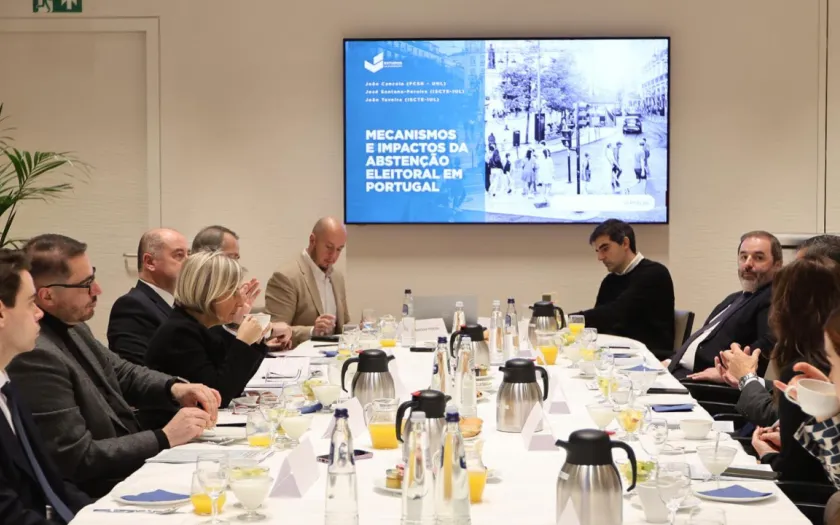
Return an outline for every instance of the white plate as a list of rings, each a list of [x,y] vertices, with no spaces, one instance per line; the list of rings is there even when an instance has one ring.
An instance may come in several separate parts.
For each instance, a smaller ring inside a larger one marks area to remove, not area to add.
[[[125,500],[122,496],[129,495],[134,495],[153,491],[156,489],[147,489],[139,488],[137,489],[127,489],[121,490],[115,489],[112,493],[112,498],[117,502],[126,505],[141,507],[157,508],[162,507],[171,507],[184,505],[191,502],[189,496],[183,499],[158,502],[141,502]],[[189,493],[189,490],[176,489],[178,490],[160,489],[179,494],[184,494]]]
[[[689,395],[661,394],[648,394],[639,398],[639,401],[648,406],[655,405],[684,405],[682,404],[696,405],[696,400]]]
[[[690,441],[695,442],[694,447],[704,444],[702,441],[714,442],[715,438],[715,432],[711,431],[705,436],[701,438],[690,438],[686,436],[682,430],[676,429],[669,432],[668,441]],[[729,441],[733,439],[729,434],[721,433],[720,441]]]
[[[701,500],[694,496],[689,496],[681,503],[679,510],[687,510],[692,509],[696,507],[701,504]],[[638,509],[643,509],[639,496],[636,494],[631,495],[631,505]]]
[[[692,491],[697,497],[705,500],[732,503],[750,503],[762,501],[771,498],[775,496],[775,492],[771,489],[766,490],[765,492],[769,492],[767,495],[758,497],[742,498],[735,498],[711,496],[702,494],[699,492],[706,490],[714,490],[720,485],[716,482],[707,482],[694,485],[692,485]],[[720,486],[727,486],[727,482],[722,482]],[[767,487],[767,484],[762,484],[763,487]],[[751,488],[748,483],[746,488]],[[737,483],[731,483],[729,485],[739,484]],[[757,491],[757,489],[751,489]]]

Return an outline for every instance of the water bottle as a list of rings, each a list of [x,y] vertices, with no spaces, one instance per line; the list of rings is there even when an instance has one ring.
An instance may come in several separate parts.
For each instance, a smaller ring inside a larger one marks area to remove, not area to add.
[[[491,362],[497,363],[503,359],[504,337],[505,319],[500,309],[500,300],[493,300],[493,308],[490,319],[489,328],[489,349]]]
[[[461,415],[468,417],[476,417],[477,411],[475,365],[475,359],[473,351],[471,338],[467,336],[462,336],[459,347],[457,366],[457,371],[455,375],[455,383],[453,400],[459,409]]]
[[[462,301],[457,301],[455,305],[455,311],[453,315],[452,332],[457,332],[462,326],[466,325],[466,319],[464,309],[464,305]]]
[[[344,408],[337,408],[334,413],[335,425],[332,433],[328,466],[328,475],[326,491],[325,525],[358,525],[358,506],[354,451],[351,433],[348,422],[348,410]]]
[[[446,394],[452,389],[451,380],[449,345],[446,337],[441,336],[438,339],[434,357],[432,378],[430,386],[430,389],[437,390]]]
[[[408,437],[408,459],[405,464],[402,491],[401,525],[435,525],[434,476],[432,458],[427,431],[425,412],[411,411],[411,431]]]
[[[414,306],[413,295],[411,289],[405,289],[402,308],[401,329],[401,345],[405,347],[411,347],[415,342],[415,327]]]
[[[460,431],[459,423],[460,417],[456,406],[450,403],[446,408],[444,433],[441,441],[440,462],[435,481],[435,497],[437,520],[438,525],[470,525],[470,492],[463,437]]]
[[[508,305],[504,320],[505,327],[504,334],[504,338],[503,361],[505,362],[518,356],[519,345],[518,322],[518,318],[516,310],[514,297],[507,300]]]

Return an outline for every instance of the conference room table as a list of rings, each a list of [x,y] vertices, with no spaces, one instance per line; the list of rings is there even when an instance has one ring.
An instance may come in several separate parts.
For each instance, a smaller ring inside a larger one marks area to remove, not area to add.
[[[476,525],[503,525],[526,522],[530,525],[555,525],[557,478],[566,455],[562,448],[542,451],[528,451],[520,434],[496,431],[496,397],[494,392],[477,404],[478,415],[484,422],[481,437],[485,441],[483,455],[485,466],[494,470],[496,478],[487,482],[482,502],[471,506],[472,523]],[[189,525],[207,522],[209,517],[193,515],[191,504],[183,505],[175,514],[163,515],[100,512],[95,509],[139,508],[122,506],[113,499],[116,494],[133,494],[158,489],[189,495],[194,465],[147,463],[103,498],[81,511],[73,521],[74,525],[136,524],[149,525]],[[402,498],[375,488],[374,482],[384,479],[386,470],[401,462],[401,450],[372,450],[368,433],[353,436],[354,447],[373,451],[373,458],[356,461],[356,469],[360,525],[399,524]],[[724,508],[728,524],[749,523],[796,525],[810,523],[775,485],[770,481],[740,480],[741,484],[758,491],[773,492],[774,496],[761,502],[742,504],[701,501],[700,508]],[[579,371],[561,358],[556,365],[546,367],[551,377],[559,381],[568,404],[568,414],[547,414],[555,438],[566,439],[573,430],[596,427],[586,411],[586,405],[597,401],[598,392],[587,387],[588,380],[579,377]],[[269,516],[265,523],[323,524],[327,466],[317,462],[319,477],[301,497],[268,497],[260,511]],[[395,347],[393,351],[405,402],[409,392],[428,388],[431,379],[433,354]],[[266,370],[295,368],[298,362],[303,372],[325,366],[322,344],[306,343],[276,359],[267,359],[252,381],[253,386],[259,384]],[[303,438],[310,441],[316,455],[329,452],[329,440],[322,437],[333,417],[327,413],[315,413],[310,429]],[[598,345],[624,345],[639,348],[649,366],[660,366],[651,353],[638,342],[600,335]],[[683,418],[712,418],[697,404],[691,412],[656,413],[656,417],[665,419],[675,429]],[[643,511],[633,504],[633,496],[624,495],[624,524],[646,524]],[[651,404],[693,401],[688,395],[672,395],[641,396],[640,401]],[[182,447],[213,451],[249,448],[244,442],[223,446],[206,443],[191,443]],[[233,523],[245,510],[232,507],[236,497],[228,490],[228,499],[220,517]],[[263,461],[276,477],[289,450],[278,450]],[[756,466],[756,460],[742,451],[737,440],[725,443],[740,449],[732,466]],[[693,468],[701,465],[696,453],[691,452],[693,442],[668,441],[675,446],[687,445],[684,458]],[[666,372],[659,376],[655,386],[678,388],[679,382]],[[225,412],[220,417],[220,423],[244,422],[244,417]],[[679,511],[677,523],[688,523],[688,511]],[[500,383],[503,375],[493,367],[494,383]],[[633,444],[638,456],[647,457],[637,444]],[[625,457],[622,451],[616,451],[615,458]],[[244,428],[230,431],[239,432],[244,439]],[[615,420],[609,429],[617,428]]]

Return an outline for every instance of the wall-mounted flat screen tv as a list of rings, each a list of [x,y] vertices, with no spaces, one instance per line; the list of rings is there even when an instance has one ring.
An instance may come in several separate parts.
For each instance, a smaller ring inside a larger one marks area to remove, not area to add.
[[[578,38],[470,40],[392,40],[350,39],[344,40],[344,177],[345,219],[348,224],[596,223],[608,218],[619,218],[631,223],[668,223],[669,213],[669,37],[643,38]]]

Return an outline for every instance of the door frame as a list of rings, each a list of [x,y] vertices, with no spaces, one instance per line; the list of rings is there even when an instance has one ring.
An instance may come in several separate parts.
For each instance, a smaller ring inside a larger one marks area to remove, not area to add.
[[[146,222],[149,229],[160,227],[162,219],[161,172],[160,92],[160,63],[159,18],[154,17],[128,18],[87,18],[65,17],[35,18],[0,18],[0,33],[20,33],[89,32],[93,33],[106,32],[139,32],[145,35],[146,67],[146,94],[147,194],[148,209]]]

